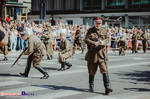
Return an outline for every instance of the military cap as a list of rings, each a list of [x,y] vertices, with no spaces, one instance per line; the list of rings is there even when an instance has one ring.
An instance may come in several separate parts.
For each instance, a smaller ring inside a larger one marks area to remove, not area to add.
[[[24,35],[25,35],[29,36],[30,35],[26,32],[20,32],[21,36]]]
[[[66,34],[64,33],[60,33],[60,36],[66,36]]]
[[[94,20],[94,22],[98,23],[102,23],[103,18],[101,17],[95,17]]]

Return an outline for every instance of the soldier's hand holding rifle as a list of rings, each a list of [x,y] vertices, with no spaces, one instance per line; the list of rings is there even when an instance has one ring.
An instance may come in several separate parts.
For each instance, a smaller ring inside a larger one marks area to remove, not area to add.
[[[103,41],[99,41],[95,42],[95,45],[96,47],[102,45],[100,46],[104,45]]]

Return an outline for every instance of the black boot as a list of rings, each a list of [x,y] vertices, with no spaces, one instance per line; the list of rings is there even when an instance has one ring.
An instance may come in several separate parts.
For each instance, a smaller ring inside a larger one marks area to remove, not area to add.
[[[53,58],[53,57],[54,56],[50,55],[52,61]]]
[[[90,92],[94,92],[94,75],[89,75],[89,90]]]
[[[62,62],[61,64],[61,68],[57,70],[60,71],[64,71],[65,69],[65,64],[66,66],[65,62]]]
[[[26,64],[25,72],[24,73],[20,73],[20,75],[27,77],[28,77],[29,72],[31,67],[31,61],[27,61],[27,66]]]
[[[6,56],[2,61],[7,61],[8,60]]]
[[[48,54],[47,59],[50,60],[50,56]]]
[[[38,69],[44,76],[39,79],[47,79],[49,76],[47,72],[41,67],[38,68]]]
[[[103,80],[105,89],[105,93],[107,96],[110,92],[114,91],[110,88],[110,85],[109,78],[107,73],[104,73],[103,76]]]
[[[25,69],[25,72],[24,73],[20,73],[20,75],[27,77],[28,77],[29,72],[31,67],[31,65],[27,65]]]
[[[68,67],[65,69],[71,69],[69,68],[73,65],[72,64],[66,61],[65,63]]]

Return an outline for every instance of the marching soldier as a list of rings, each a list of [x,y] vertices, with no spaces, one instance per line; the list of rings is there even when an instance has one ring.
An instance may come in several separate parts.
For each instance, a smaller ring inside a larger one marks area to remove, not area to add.
[[[20,75],[22,75],[26,77],[28,77],[28,74],[30,70],[31,66],[31,62],[33,62],[33,66],[43,74],[44,76],[39,79],[47,79],[49,76],[47,72],[41,67],[40,68],[40,63],[42,59],[42,58],[46,53],[45,47],[43,43],[37,36],[31,35],[29,37],[29,34],[25,32],[22,32],[21,35],[22,39],[25,41],[29,40],[28,41],[28,47],[27,51],[22,55],[29,55],[27,61],[27,63],[24,73],[20,73]]]
[[[1,61],[7,61],[8,60],[6,55],[8,55],[8,47],[6,46],[0,46],[0,53],[3,54],[4,54],[4,59]]]
[[[120,39],[118,43],[119,47],[120,47],[119,51],[119,55],[123,55],[121,56],[125,55],[125,48],[126,50],[125,41],[124,42],[123,37],[120,37]]]
[[[82,50],[81,54],[85,53],[84,52],[84,49],[82,45],[81,33],[80,28],[78,25],[77,28],[75,35],[74,43],[73,47],[74,45],[74,50],[76,50],[78,45],[79,47],[80,45],[81,50]]]
[[[132,53],[135,53],[133,52],[137,53],[137,35],[136,31],[133,31],[133,34],[131,40],[132,38]]]
[[[146,30],[144,30],[144,33],[139,37],[142,39],[143,51],[145,54],[148,46],[148,40],[149,36]]]
[[[46,29],[44,33],[43,35],[42,33],[42,37],[46,39],[44,39],[45,48],[46,46],[47,55],[47,59],[51,60],[53,58],[52,54],[53,56],[53,44],[52,46],[53,36],[52,31],[50,29],[50,25],[48,25],[47,24]]]
[[[109,42],[109,36],[107,32],[107,29],[106,28],[101,26],[102,24],[102,18],[100,17],[96,17],[94,20],[94,24],[95,26],[89,29],[86,35],[85,40],[84,40],[88,47],[88,50],[85,56],[85,59],[87,62],[88,71],[89,75],[89,91],[92,92],[94,91],[94,76],[96,73],[98,66],[100,67],[100,70],[103,76],[103,81],[105,89],[105,93],[107,96],[110,92],[114,91],[110,88],[110,85],[108,73],[106,63],[106,59],[107,61],[106,56],[107,56],[106,53],[106,46]]]
[[[73,65],[65,60],[69,58],[72,56],[73,52],[73,47],[71,43],[66,39],[66,35],[63,33],[61,33],[60,36],[61,41],[60,44],[59,60],[60,65],[61,63],[61,68],[57,70],[60,71],[64,71],[65,70],[65,66],[66,64],[68,67],[66,69],[71,69],[69,68]]]

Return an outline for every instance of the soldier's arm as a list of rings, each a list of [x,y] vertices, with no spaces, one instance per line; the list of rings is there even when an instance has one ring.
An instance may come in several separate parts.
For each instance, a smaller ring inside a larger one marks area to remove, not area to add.
[[[32,40],[28,41],[28,49],[24,54],[24,55],[28,55],[34,51],[34,44],[33,40],[31,41]]]
[[[143,33],[140,37],[141,39],[145,39],[143,37]]]
[[[107,30],[106,29],[104,30],[105,34],[105,38],[106,39],[102,40],[102,45],[107,45],[109,42],[109,36]]]
[[[91,40],[92,36],[91,38],[90,31],[88,31],[85,37],[84,42],[89,46],[95,46],[95,42]]]

